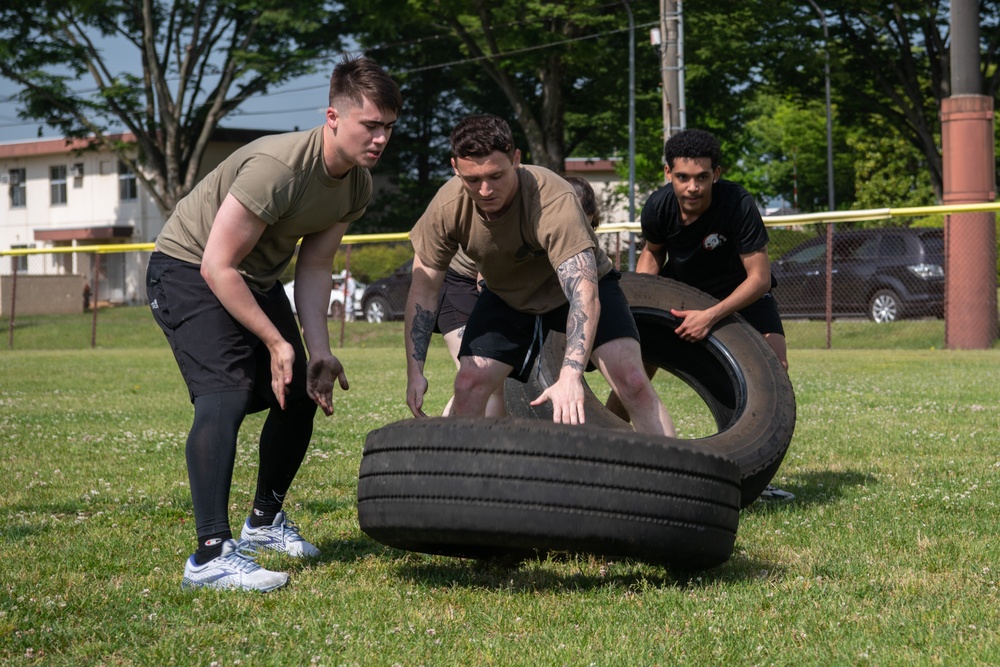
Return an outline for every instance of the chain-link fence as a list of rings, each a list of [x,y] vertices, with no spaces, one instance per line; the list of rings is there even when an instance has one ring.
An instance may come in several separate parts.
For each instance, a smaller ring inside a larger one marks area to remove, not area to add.
[[[783,317],[789,348],[881,348],[938,349],[946,347],[946,305],[950,275],[961,269],[962,262],[947,259],[947,240],[943,227],[895,227],[887,224],[865,229],[850,229],[845,224],[790,227],[770,224],[772,272],[778,282],[773,291]],[[166,345],[150,313],[145,294],[145,269],[152,246],[144,245],[9,251],[0,254],[0,322],[6,325],[7,349],[67,349],[93,347],[149,347]],[[641,246],[641,239],[616,226],[601,230],[601,244],[622,271]],[[330,331],[344,341],[344,327],[365,326],[366,322],[342,322]]]

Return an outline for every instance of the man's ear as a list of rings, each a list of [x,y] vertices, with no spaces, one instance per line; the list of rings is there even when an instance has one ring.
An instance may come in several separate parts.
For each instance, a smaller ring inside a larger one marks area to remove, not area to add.
[[[450,163],[456,176],[458,176],[459,175],[454,157],[450,158]]]
[[[670,183],[671,181],[671,170],[669,165],[664,165],[664,177],[665,183]]]
[[[513,156],[512,163],[515,168],[518,168],[520,165],[521,153],[519,149],[515,149],[514,155]]]
[[[339,121],[340,115],[337,109],[331,106],[326,109],[326,121],[328,126],[333,130],[337,129]]]
[[[713,171],[713,182],[716,183],[718,182],[721,176],[721,166],[717,166]]]

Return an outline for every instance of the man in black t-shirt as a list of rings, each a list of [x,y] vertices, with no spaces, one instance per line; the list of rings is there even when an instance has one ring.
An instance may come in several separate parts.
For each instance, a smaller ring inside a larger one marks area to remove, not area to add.
[[[775,301],[770,291],[774,284],[766,248],[769,238],[757,205],[752,196],[741,186],[721,179],[721,151],[717,139],[710,133],[699,130],[685,130],[671,137],[664,146],[666,185],[652,194],[641,209],[641,227],[646,243],[637,261],[636,272],[662,275],[693,286],[719,299],[719,303],[704,310],[671,310],[672,314],[682,320],[675,331],[681,339],[692,342],[703,340],[718,321],[737,312],[761,333],[786,370],[788,366],[784,332]],[[627,420],[628,415],[613,392],[608,401],[608,409]],[[769,487],[763,497],[790,498],[791,494]],[[656,367],[647,367],[651,377]]]
[[[784,332],[771,289],[774,285],[766,248],[769,238],[754,198],[741,186],[721,179],[719,142],[710,133],[698,130],[684,130],[666,141],[664,152],[667,184],[652,194],[642,208],[641,223],[646,243],[637,262],[637,272],[662,275],[696,287],[720,300],[717,305],[705,310],[673,310],[673,314],[683,320],[676,331],[682,339],[694,342],[705,338],[714,324],[736,311],[761,333],[787,370],[787,359]]]

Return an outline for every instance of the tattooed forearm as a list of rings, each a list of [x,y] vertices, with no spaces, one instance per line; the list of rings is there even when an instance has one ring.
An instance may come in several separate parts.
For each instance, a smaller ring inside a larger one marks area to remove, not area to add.
[[[566,328],[566,350],[563,365],[582,371],[592,341],[588,339],[587,326],[592,314],[586,311],[585,292],[597,289],[597,273],[594,255],[588,250],[569,259],[559,266],[557,273],[561,284],[569,302],[569,311]]]
[[[412,358],[417,361],[422,362],[426,361],[427,353],[437,315],[437,311],[427,310],[416,304],[416,312],[413,318],[411,332],[411,339],[413,346],[413,353]]]

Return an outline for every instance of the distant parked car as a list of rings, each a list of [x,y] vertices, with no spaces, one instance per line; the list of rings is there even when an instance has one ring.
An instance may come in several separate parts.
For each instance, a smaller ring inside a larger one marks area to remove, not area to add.
[[[877,322],[887,322],[910,317],[943,317],[944,285],[943,230],[927,228],[883,228],[835,232],[833,236],[832,267],[832,314],[842,316],[865,316]],[[826,238],[818,237],[800,245],[772,263],[772,273],[778,282],[773,291],[782,317],[824,318],[826,310]]]
[[[411,258],[388,276],[369,283],[361,297],[361,309],[364,319],[369,322],[381,322],[391,320],[400,320],[404,318],[407,297],[412,279],[412,267],[413,261]]]
[[[348,278],[347,306],[345,310],[344,283],[345,273],[333,274],[333,284],[328,309],[328,316],[338,320],[344,318],[346,310],[347,320],[356,319],[361,313],[359,306],[361,302],[360,298],[366,286],[358,283],[352,278]],[[297,312],[294,297],[294,289],[295,281],[293,280],[283,286],[292,308],[292,312]]]

